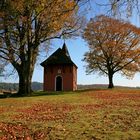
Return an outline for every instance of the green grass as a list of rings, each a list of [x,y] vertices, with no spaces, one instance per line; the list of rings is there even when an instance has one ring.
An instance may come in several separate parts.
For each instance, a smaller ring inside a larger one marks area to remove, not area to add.
[[[32,97],[26,97],[10,98],[0,99],[0,139],[9,140],[48,140],[112,140],[140,140],[140,90],[132,89],[121,89],[116,89],[111,90],[103,89],[98,89],[81,91],[71,92],[38,92],[34,93]]]

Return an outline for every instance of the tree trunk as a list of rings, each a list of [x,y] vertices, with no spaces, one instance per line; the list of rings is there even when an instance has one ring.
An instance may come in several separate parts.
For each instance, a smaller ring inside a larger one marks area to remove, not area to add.
[[[22,95],[20,96],[27,95],[31,95],[32,90],[31,89],[31,78],[33,77],[30,77],[32,76],[28,77],[29,76],[29,71],[27,69],[26,72],[22,72],[18,74],[19,76],[19,86],[18,95]],[[30,76],[31,74],[32,75],[31,73]]]
[[[25,56],[25,60],[23,61],[22,62],[19,66],[19,68],[17,70],[19,78],[19,86],[18,95],[20,96],[27,95],[31,95],[32,93],[31,85],[32,77],[34,69],[35,63],[36,61],[38,48],[35,49],[30,47],[29,51],[28,49],[28,54],[24,54],[27,56]]]
[[[113,79],[113,74],[111,73],[110,72],[108,76],[109,80],[109,83],[108,88],[114,88]]]

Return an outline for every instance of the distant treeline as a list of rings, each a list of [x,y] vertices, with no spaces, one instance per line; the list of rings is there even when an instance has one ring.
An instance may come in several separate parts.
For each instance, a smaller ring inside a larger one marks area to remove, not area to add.
[[[0,90],[10,90],[17,91],[18,89],[18,83],[0,83]],[[97,88],[95,89],[100,88],[100,89],[103,88],[103,89],[107,88],[107,85],[101,84],[94,84],[90,85],[78,85],[78,90],[89,89],[94,89]],[[34,82],[33,81],[32,86],[33,91],[43,90],[43,83],[38,82]],[[119,88],[120,87],[122,87],[122,86],[115,86]],[[129,87],[124,87],[124,85],[123,88],[131,88]],[[140,87],[136,87],[136,88],[140,88]],[[130,87],[133,88],[135,87]]]
[[[18,83],[0,83],[0,90],[12,90],[17,91],[18,89]],[[39,90],[43,90],[43,84],[38,82],[33,82],[32,85],[32,89],[35,91]]]
[[[0,91],[1,89],[6,90],[12,90],[17,91],[18,89],[18,83],[0,83]],[[78,85],[78,89],[80,90],[84,89],[88,89],[101,88],[107,88],[107,85],[102,85],[98,84],[100,85]],[[34,91],[43,90],[43,83],[37,82],[33,82],[32,84],[32,88]]]
[[[83,89],[107,89],[108,87],[108,85],[104,84],[92,84],[90,85],[78,85],[78,89],[82,90]],[[119,85],[115,86],[115,88],[131,88],[131,89],[135,88],[140,89],[140,87],[135,87],[121,86],[117,86]]]

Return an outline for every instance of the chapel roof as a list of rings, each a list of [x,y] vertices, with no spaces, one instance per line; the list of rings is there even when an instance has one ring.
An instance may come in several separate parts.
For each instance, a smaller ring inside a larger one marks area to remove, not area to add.
[[[73,65],[77,67],[71,59],[66,45],[64,42],[62,49],[60,48],[59,48],[49,57],[44,61],[41,63],[41,66],[45,67],[43,66],[54,65],[59,65],[57,64],[63,65],[64,64],[69,65]]]

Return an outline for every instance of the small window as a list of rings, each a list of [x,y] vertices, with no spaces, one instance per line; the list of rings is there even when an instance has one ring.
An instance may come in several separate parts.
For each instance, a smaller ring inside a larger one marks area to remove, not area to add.
[[[61,69],[58,69],[58,74],[61,74]]]

